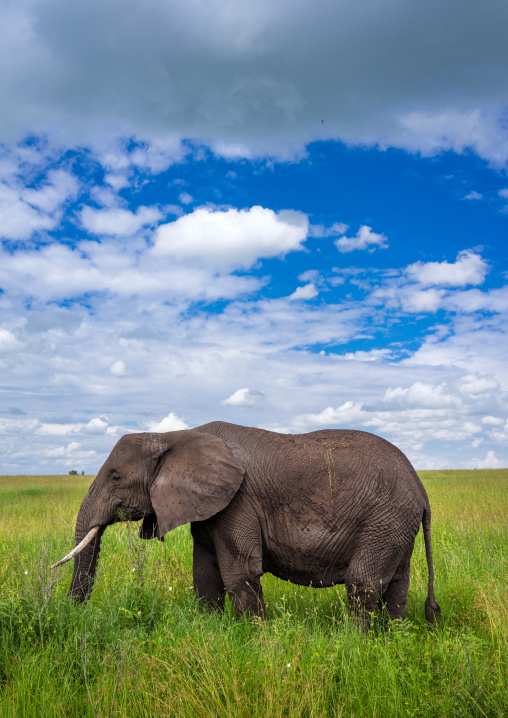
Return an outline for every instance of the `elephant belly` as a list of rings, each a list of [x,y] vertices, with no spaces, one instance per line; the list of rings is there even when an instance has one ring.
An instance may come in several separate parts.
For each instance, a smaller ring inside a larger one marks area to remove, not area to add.
[[[317,531],[301,531],[293,532],[291,541],[267,541],[264,547],[263,558],[263,570],[272,574],[279,578],[301,585],[323,587],[344,583],[346,572],[356,544],[356,537],[348,532],[335,529],[331,531],[323,528]]]

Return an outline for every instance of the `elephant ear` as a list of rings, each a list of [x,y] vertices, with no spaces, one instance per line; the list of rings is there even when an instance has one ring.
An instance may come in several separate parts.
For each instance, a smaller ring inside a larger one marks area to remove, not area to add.
[[[145,517],[139,535],[144,538],[156,537],[160,539],[169,531],[185,523],[206,520],[226,507],[237,492],[243,480],[245,471],[223,440],[211,434],[190,430],[168,433],[169,445],[159,461],[159,469],[150,491],[151,502],[155,513]]]

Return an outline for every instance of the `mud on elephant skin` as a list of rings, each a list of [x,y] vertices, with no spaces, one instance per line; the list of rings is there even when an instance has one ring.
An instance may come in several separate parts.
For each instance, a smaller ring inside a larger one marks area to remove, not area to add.
[[[75,549],[56,565],[75,558],[70,596],[86,601],[92,590],[102,535],[107,526],[121,519],[142,520],[140,538],[164,540],[164,534],[178,526],[190,522],[193,541],[193,574],[195,594],[211,608],[222,608],[227,591],[239,616],[244,610],[262,616],[266,615],[260,578],[267,572],[296,584],[318,586],[345,584],[351,612],[368,626],[369,615],[382,600],[392,618],[405,617],[413,543],[422,523],[429,574],[425,614],[428,622],[439,623],[440,609],[434,598],[429,502],[424,487],[405,455],[384,439],[362,431],[324,430],[298,435],[287,435],[220,422],[213,422],[193,429],[163,433],[129,434],[120,439],[96,477],[82,503],[76,523]]]

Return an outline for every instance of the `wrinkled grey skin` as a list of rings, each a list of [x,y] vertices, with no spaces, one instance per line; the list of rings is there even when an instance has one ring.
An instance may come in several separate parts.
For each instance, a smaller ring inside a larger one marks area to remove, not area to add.
[[[129,434],[120,439],[89,489],[77,517],[75,538],[76,546],[93,526],[100,525],[101,530],[89,546],[76,557],[70,595],[85,601],[92,591],[102,532],[118,519],[118,509],[130,520],[144,519],[140,529],[140,538],[159,538],[176,526],[190,522],[194,543],[193,564],[194,591],[210,608],[222,608],[227,590],[238,615],[247,610],[262,617],[266,615],[260,579],[267,572],[297,584],[318,587],[345,583],[351,611],[368,624],[368,615],[382,598],[391,617],[400,619],[405,615],[413,545],[422,522],[429,569],[429,591],[425,606],[426,620],[438,623],[441,611],[434,599],[429,502],[423,486],[407,458],[389,442],[363,431],[327,430],[298,435],[286,435],[214,421],[196,429],[158,434]]]

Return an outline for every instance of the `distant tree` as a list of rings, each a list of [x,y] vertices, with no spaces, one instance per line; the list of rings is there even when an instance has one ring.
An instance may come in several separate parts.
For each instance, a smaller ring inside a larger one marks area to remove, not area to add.
[[[75,470],[70,470],[69,473],[69,475],[76,475],[79,473]]]
[[[81,475],[84,475],[85,472],[83,471],[82,470]]]

